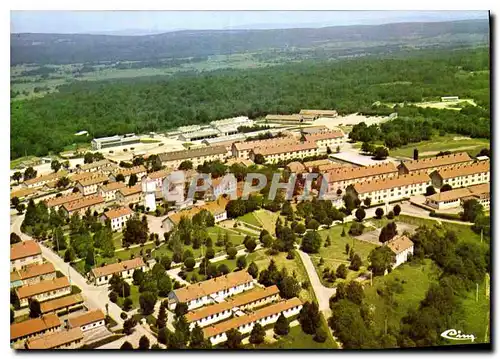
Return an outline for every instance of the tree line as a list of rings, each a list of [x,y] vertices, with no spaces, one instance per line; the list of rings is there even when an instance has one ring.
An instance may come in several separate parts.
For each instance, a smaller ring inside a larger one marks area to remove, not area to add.
[[[180,74],[176,76],[92,82],[80,82],[60,86],[56,92],[39,99],[11,101],[11,159],[29,154],[41,156],[51,152],[61,151],[66,146],[87,140],[74,135],[77,131],[88,130],[91,136],[98,137],[131,132],[140,133],[165,130],[187,124],[203,124],[217,119],[243,115],[257,119],[271,113],[291,114],[299,112],[301,108],[315,108],[336,109],[340,114],[369,111],[375,102],[415,102],[452,93],[463,98],[474,98],[483,109],[489,108],[489,49],[478,48],[473,50],[443,50],[424,54],[413,52],[406,57],[382,58],[361,58],[331,62],[317,62],[313,61],[247,70],[229,69],[199,74]],[[472,109],[464,109],[457,114],[453,111],[442,111],[440,124],[455,127],[456,132],[465,131],[476,122],[477,114],[468,114]],[[399,115],[411,118],[419,117],[429,109],[417,109],[418,113],[413,113],[405,106]],[[467,116],[469,121],[455,121],[458,116]],[[461,75],[466,67],[471,74]],[[437,112],[425,117],[438,116]]]

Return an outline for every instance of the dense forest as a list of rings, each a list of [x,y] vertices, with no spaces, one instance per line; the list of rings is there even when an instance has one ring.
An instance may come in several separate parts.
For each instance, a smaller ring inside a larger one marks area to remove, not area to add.
[[[198,74],[181,74],[170,77],[143,78],[117,81],[83,82],[60,86],[58,92],[35,100],[11,102],[11,158],[28,155],[44,155],[51,151],[61,151],[63,147],[85,139],[73,136],[77,131],[86,130],[95,137],[131,132],[159,131],[187,124],[206,123],[217,119],[240,115],[257,118],[269,113],[296,113],[302,108],[336,109],[341,114],[357,112],[374,113],[394,111],[374,104],[416,102],[451,95],[474,99],[481,108],[460,111],[423,109],[405,106],[395,108],[402,118],[442,123],[444,130],[489,138],[489,52],[486,47],[462,50],[409,51],[406,55],[370,57],[338,61],[306,61],[301,63],[247,70],[222,70]]]
[[[40,34],[24,33],[11,35],[11,65],[27,63],[46,64],[71,64],[76,63],[120,61],[148,61],[167,58],[181,58],[265,51],[270,52],[288,49],[293,53],[297,49],[318,50],[345,49],[394,46],[399,47],[423,47],[441,45],[468,45],[480,43],[487,46],[489,39],[489,20],[462,20],[464,21],[398,23],[378,25],[337,26],[333,27],[261,30],[218,30],[178,31],[155,35],[139,36],[118,36],[75,34]]]

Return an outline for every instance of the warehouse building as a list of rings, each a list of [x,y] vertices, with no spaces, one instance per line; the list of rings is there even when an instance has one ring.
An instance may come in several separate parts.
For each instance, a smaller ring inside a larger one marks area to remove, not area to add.
[[[131,134],[126,134],[122,136],[117,135],[109,137],[96,138],[91,141],[92,150],[98,150],[112,147],[129,145],[137,143],[140,143],[140,138],[133,133],[129,133]]]

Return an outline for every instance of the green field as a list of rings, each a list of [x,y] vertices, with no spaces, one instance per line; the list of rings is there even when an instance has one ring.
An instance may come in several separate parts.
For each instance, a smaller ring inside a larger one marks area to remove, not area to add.
[[[414,149],[418,148],[420,157],[429,156],[433,156],[441,151],[459,152],[464,151],[476,154],[483,148],[490,148],[490,141],[486,139],[474,138],[466,139],[459,135],[447,134],[444,136],[435,136],[430,140],[411,144],[398,148],[389,150],[390,156],[412,158]]]
[[[344,237],[341,236],[343,226],[335,226],[328,229],[319,231],[320,234],[323,240],[319,253],[310,254],[310,256],[321,280],[323,285],[331,287],[335,284],[322,280],[322,274],[324,268],[335,269],[342,263],[349,267],[350,262],[345,250],[347,243],[360,256],[363,262],[363,266],[356,272],[349,270],[347,280],[351,280],[355,278],[364,271],[367,262],[367,258],[372,249],[376,248],[376,245],[363,241],[358,240],[348,235]],[[332,243],[329,247],[324,247],[325,240],[329,234]],[[324,261],[324,265],[320,266],[319,263],[322,257]],[[348,231],[348,227],[346,227],[346,232]],[[342,279],[337,280],[341,281]]]
[[[246,214],[242,216],[237,218],[238,221],[246,222],[247,223],[254,226],[258,227],[262,227],[262,225],[260,221],[258,220],[254,214],[255,213],[249,212],[251,213],[246,213]]]
[[[20,65],[11,67],[11,90],[19,93],[14,99],[16,100],[42,97],[50,93],[58,91],[57,87],[64,84],[79,81],[96,81],[144,77],[169,76],[180,72],[197,71],[209,71],[227,68],[238,68],[245,69],[279,64],[280,63],[261,61],[257,60],[252,53],[244,53],[240,54],[231,54],[210,56],[207,60],[198,62],[187,63],[183,63],[176,66],[154,68],[156,67],[132,68],[128,69],[124,68],[115,68],[113,64],[110,65],[104,64],[93,66],[94,71],[84,72],[76,77],[73,72],[81,68],[82,64],[54,65],[46,65],[46,67],[54,68],[55,72],[49,74],[47,78],[43,78],[37,75],[31,75],[27,76],[22,74],[23,71],[36,69],[40,66],[26,65]]]
[[[246,349],[312,349],[336,349],[337,347],[335,342],[328,336],[326,341],[323,343],[319,343],[313,340],[313,336],[308,334],[304,333],[299,325],[291,328],[289,334],[286,336],[282,337],[277,341],[273,343],[264,343],[256,346],[248,345]],[[323,329],[328,330],[326,327]]]
[[[365,285],[365,303],[373,307],[373,320],[375,332],[383,332],[385,327],[385,321],[387,318],[387,326],[399,329],[401,318],[405,316],[410,308],[417,308],[421,300],[423,300],[428,289],[431,283],[437,282],[438,278],[439,270],[435,264],[429,259],[425,259],[423,264],[413,263],[404,264],[398,267],[386,276],[373,278],[373,286]],[[377,293],[377,289],[383,289],[386,285],[393,283],[400,284],[403,289],[401,293],[394,293],[391,299],[382,297]]]
[[[288,273],[293,275],[299,282],[308,281],[307,273],[297,253],[293,260],[286,259],[287,253],[279,253],[273,256],[268,255],[263,249],[247,255],[247,266],[253,261],[258,266],[259,272],[267,268],[272,258],[280,271],[284,266],[288,271]],[[304,301],[312,301],[314,298],[314,294],[311,287],[306,290],[301,290],[299,297]],[[236,266],[233,263],[233,268]],[[222,261],[217,263],[223,263]]]
[[[140,307],[139,300],[140,293],[139,290],[138,286],[134,285],[130,285],[130,294],[129,298],[131,299],[133,304],[132,305],[131,310],[135,309]],[[123,305],[124,298],[118,297],[118,300],[116,304],[122,307]]]
[[[254,215],[261,224],[262,228],[267,230],[270,233],[274,235],[276,222],[279,216],[279,212],[272,212],[268,210],[262,209],[260,209],[252,213],[254,214]]]
[[[473,334],[476,338],[474,342],[477,343],[481,343],[490,342],[490,330],[489,326],[490,306],[489,293],[486,295],[486,281],[484,281],[479,286],[477,300],[476,302],[476,291],[474,290],[468,292],[465,299],[462,302],[463,312],[464,314],[462,332],[469,334]]]

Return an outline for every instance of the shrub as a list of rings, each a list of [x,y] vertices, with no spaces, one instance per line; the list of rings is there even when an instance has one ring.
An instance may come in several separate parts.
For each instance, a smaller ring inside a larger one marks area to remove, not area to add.
[[[116,303],[118,298],[118,294],[115,292],[113,291],[109,293],[109,298],[112,303]]]
[[[313,338],[313,340],[320,343],[324,343],[325,342],[327,338],[327,334],[323,328],[319,327],[318,327]]]
[[[395,212],[391,211],[387,214],[387,218],[392,220],[394,217],[394,213]]]
[[[123,312],[122,311],[120,315],[121,319],[125,320],[126,319],[127,319],[128,316],[127,313]]]
[[[227,253],[228,259],[235,259],[235,258],[237,254],[237,249],[234,247],[230,247],[227,249]]]
[[[350,229],[349,230],[349,234],[352,236],[358,236],[362,234],[364,229],[364,225],[361,223],[357,222],[353,222]]]

